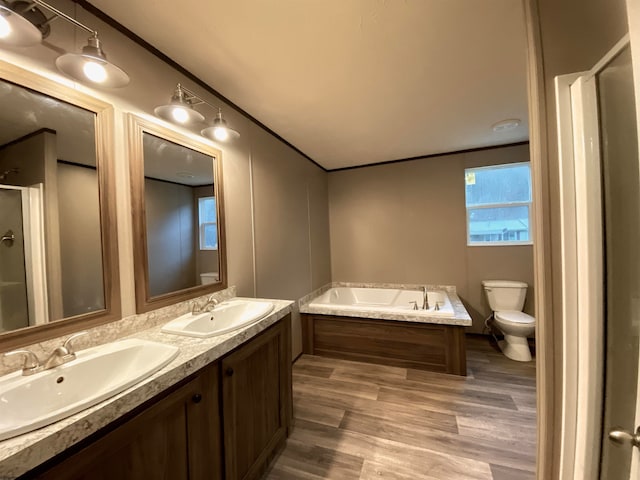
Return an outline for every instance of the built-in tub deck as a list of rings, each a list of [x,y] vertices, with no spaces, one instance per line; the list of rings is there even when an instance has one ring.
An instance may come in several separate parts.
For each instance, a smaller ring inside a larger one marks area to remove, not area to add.
[[[422,309],[423,297],[422,287],[414,285],[372,285],[339,283],[326,286],[301,300],[300,310],[302,322],[303,353],[461,375],[466,375],[466,355],[464,335],[465,327],[471,326],[471,319],[456,293],[455,286],[427,286],[429,309]],[[415,310],[414,301],[419,309]]]

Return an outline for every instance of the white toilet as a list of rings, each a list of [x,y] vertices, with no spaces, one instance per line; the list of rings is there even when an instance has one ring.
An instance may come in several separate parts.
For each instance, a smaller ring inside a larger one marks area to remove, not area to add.
[[[521,311],[524,305],[528,285],[524,282],[495,280],[486,280],[482,282],[494,318],[495,324],[504,335],[504,340],[500,340],[498,343],[502,351],[508,358],[518,361],[526,362],[532,360],[527,338],[535,332],[535,318]]]

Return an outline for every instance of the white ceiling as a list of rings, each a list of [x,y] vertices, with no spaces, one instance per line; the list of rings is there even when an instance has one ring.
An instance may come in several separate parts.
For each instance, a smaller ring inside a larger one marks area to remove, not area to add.
[[[169,56],[324,167],[331,169],[528,140],[526,81],[526,44],[522,3],[517,0],[185,0],[137,0],[133,2],[90,0],[95,6]],[[522,119],[520,128],[496,134],[491,125],[508,118]]]
[[[91,112],[19,86],[0,80],[0,145],[4,145],[27,135],[43,129],[48,129],[56,132],[56,159],[84,165],[96,166],[95,127],[95,115]]]

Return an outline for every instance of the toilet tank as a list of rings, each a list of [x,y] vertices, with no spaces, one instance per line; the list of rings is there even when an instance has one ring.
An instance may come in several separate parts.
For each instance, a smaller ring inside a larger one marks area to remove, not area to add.
[[[517,311],[522,311],[526,296],[528,286],[525,282],[498,280],[484,280],[482,284],[486,294],[491,310],[495,312],[508,310]]]

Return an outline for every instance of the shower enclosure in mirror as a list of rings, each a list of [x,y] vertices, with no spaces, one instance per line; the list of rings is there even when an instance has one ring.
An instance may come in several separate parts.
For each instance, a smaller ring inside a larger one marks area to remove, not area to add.
[[[226,287],[226,273],[220,152],[212,147],[131,115],[130,120],[130,138],[133,215],[135,241],[134,250],[136,274],[136,296],[138,313],[218,290]]]
[[[118,318],[119,308],[117,253],[112,186],[110,165],[105,160],[111,145],[112,108],[106,104],[7,64],[0,64],[0,165],[0,351]]]

